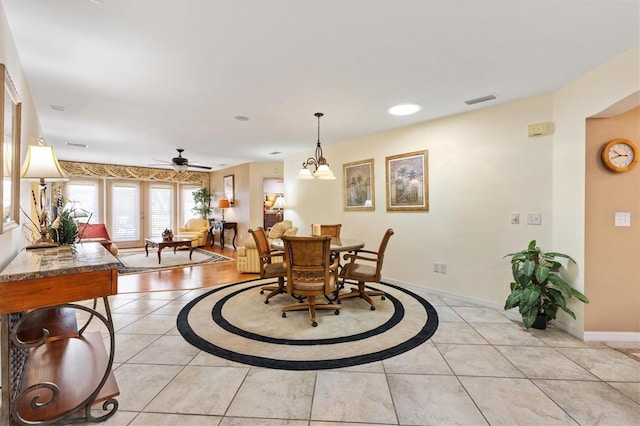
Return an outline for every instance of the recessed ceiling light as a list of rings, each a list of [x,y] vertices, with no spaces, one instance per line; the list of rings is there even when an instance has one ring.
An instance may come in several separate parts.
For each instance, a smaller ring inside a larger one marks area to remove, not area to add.
[[[236,116],[233,118],[239,121],[248,121],[249,119],[249,117],[243,116]]]
[[[416,104],[398,104],[388,109],[388,112],[392,115],[400,116],[409,115],[413,114],[417,112],[421,109],[421,106]]]

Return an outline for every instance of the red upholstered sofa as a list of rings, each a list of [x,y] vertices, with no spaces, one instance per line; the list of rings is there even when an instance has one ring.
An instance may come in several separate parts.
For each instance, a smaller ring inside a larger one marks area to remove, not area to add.
[[[110,237],[104,224],[98,224],[82,223],[78,225],[78,237],[81,242],[86,242],[90,241],[99,242],[115,256],[118,254],[118,249],[115,243],[112,243]]]

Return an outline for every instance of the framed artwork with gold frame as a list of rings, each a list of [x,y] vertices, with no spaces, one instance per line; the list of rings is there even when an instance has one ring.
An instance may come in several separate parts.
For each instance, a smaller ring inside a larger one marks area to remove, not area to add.
[[[424,150],[386,157],[386,189],[387,211],[429,211],[428,172],[428,151]]]
[[[235,200],[235,192],[234,175],[232,174],[233,175],[228,175],[223,177],[223,179],[224,197],[228,199],[230,204],[234,204]]]
[[[344,194],[344,211],[375,211],[375,205],[374,163],[373,158],[364,160],[353,162],[343,164]]]

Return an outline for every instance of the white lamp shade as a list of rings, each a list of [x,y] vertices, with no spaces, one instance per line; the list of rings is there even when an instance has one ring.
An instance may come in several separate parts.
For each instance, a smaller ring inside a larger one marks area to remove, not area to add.
[[[330,169],[328,165],[324,164],[323,164],[318,167],[318,168],[314,175],[320,179],[325,180],[332,180],[336,179],[333,173]]]
[[[296,177],[297,179],[306,180],[310,180],[314,178],[310,170],[306,168],[302,168]]]
[[[285,202],[284,197],[280,196],[278,196],[273,206],[273,208],[278,209],[284,209],[286,206]]]
[[[50,182],[55,181],[64,181],[68,180],[61,168],[52,147],[48,146],[41,146],[29,145],[26,157],[21,169],[21,178],[26,179],[38,180],[43,179]]]

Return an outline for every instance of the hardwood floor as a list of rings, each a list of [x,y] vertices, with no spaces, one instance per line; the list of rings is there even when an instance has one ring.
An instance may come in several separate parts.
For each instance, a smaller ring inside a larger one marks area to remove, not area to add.
[[[197,266],[118,276],[118,293],[150,292],[194,289],[213,286],[251,279],[259,278],[259,274],[241,273],[236,271],[236,261]],[[237,251],[228,246],[223,249],[217,245],[212,247],[208,246],[200,248],[235,259]]]

